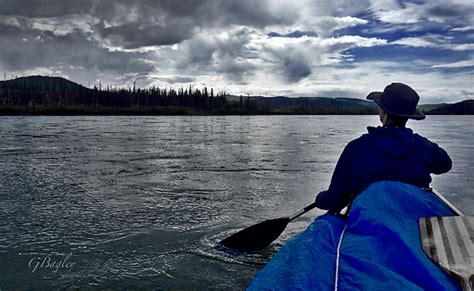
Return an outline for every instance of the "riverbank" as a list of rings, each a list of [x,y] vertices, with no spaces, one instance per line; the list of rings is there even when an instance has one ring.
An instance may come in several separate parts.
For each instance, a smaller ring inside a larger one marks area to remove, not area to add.
[[[185,107],[95,107],[83,106],[53,107],[45,106],[32,108],[28,107],[0,107],[0,116],[209,116],[256,115],[357,115],[378,115],[378,110],[329,110],[289,108],[263,109],[257,109],[247,110],[236,107],[216,110],[203,110],[195,108]],[[441,111],[425,112],[426,115],[472,115],[474,112],[465,111]]]

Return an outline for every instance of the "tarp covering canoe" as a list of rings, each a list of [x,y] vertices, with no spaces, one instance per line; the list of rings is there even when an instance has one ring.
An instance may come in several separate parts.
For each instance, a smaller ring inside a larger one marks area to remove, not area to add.
[[[459,290],[460,286],[438,266],[430,260],[422,250],[417,220],[422,217],[453,215],[452,211],[434,195],[414,186],[396,182],[376,182],[355,198],[348,221],[330,214],[319,216],[305,231],[288,241],[282,248],[249,284],[248,290],[334,290],[335,286],[336,254],[340,236],[345,227],[344,235],[341,242],[337,282],[339,290],[352,290],[356,289],[369,290]]]

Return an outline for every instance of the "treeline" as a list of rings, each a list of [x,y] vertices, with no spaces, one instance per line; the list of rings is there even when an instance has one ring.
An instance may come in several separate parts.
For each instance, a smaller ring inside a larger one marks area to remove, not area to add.
[[[246,96],[227,95],[223,92],[215,93],[214,89],[205,87],[201,89],[190,87],[182,87],[178,89],[153,87],[145,89],[138,88],[134,85],[130,88],[123,88],[99,85],[92,88],[88,88],[60,77],[28,76],[0,82],[0,115],[38,114],[51,115],[105,115],[109,114],[118,115],[163,115],[216,114],[220,115],[235,114],[247,115],[252,114],[378,114],[378,106],[373,102],[365,100],[351,98],[299,97],[291,98],[282,96],[278,97]],[[466,109],[468,103],[456,107],[457,112]],[[436,107],[430,105],[430,110]]]
[[[104,88],[100,85],[90,89],[62,78],[53,77],[31,76],[0,82],[0,106],[7,108],[27,108],[31,110],[46,108],[76,108],[80,107],[89,108],[118,108],[136,110],[138,108],[145,109],[169,107],[189,108],[199,111],[211,112],[221,110],[228,106],[224,91],[215,94],[213,89],[204,88],[200,89],[190,87],[177,89],[152,87],[145,89],[135,88],[119,88],[108,86]]]

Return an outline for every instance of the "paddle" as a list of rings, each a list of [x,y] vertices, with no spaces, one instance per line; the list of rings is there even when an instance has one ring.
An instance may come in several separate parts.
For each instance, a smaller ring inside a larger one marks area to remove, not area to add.
[[[448,205],[457,216],[445,217],[426,217],[419,220],[420,235],[422,242],[422,248],[429,258],[450,274],[459,279],[461,283],[463,290],[474,290],[474,247],[472,239],[474,235],[473,229],[474,225],[474,217],[469,217],[465,216],[455,207],[440,194],[433,190],[432,193]]]
[[[304,209],[296,213],[289,217],[285,217],[263,221],[257,224],[244,229],[219,242],[219,244],[228,248],[241,252],[254,252],[262,249],[266,247],[276,239],[285,229],[289,222],[297,218],[316,207],[315,203],[312,203],[304,208]]]

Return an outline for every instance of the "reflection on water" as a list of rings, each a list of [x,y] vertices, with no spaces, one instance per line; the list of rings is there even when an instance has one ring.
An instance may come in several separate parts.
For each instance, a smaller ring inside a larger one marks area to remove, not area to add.
[[[156,287],[181,289],[198,288],[231,289],[244,287],[248,281],[279,248],[283,242],[304,229],[320,211],[314,211],[291,224],[279,240],[263,253],[236,257],[214,250],[215,243],[239,229],[265,219],[288,215],[312,202],[315,194],[327,187],[337,158],[347,142],[365,132],[366,125],[377,125],[377,116],[299,116],[217,117],[0,117],[0,255],[3,260],[0,287],[6,288],[123,287]],[[410,123],[414,129],[446,148],[454,159],[454,168],[449,174],[434,178],[433,185],[464,212],[473,214],[474,181],[470,172],[473,168],[473,116],[437,117],[429,116],[426,121]],[[72,268],[50,264],[58,263],[71,253]],[[46,261],[42,267],[33,271],[32,265],[41,259]]]

